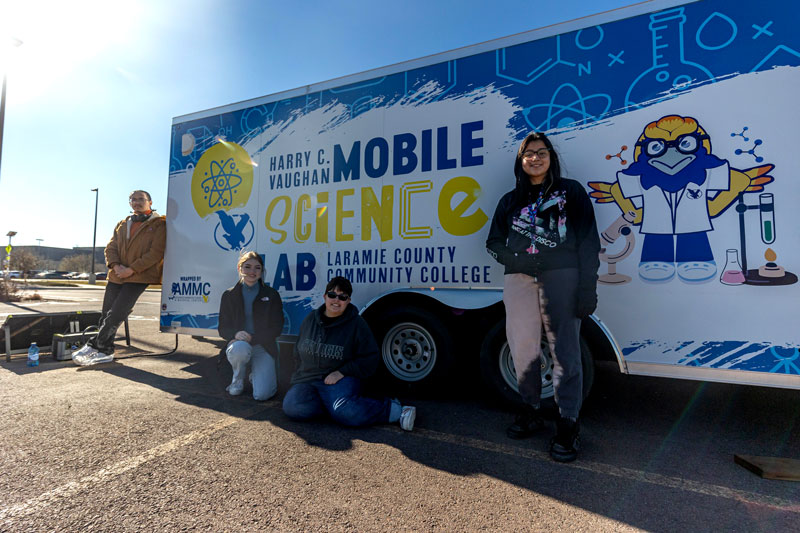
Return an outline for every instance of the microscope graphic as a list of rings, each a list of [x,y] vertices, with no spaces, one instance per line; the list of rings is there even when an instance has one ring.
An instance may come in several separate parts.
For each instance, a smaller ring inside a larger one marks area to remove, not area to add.
[[[769,245],[775,242],[776,236],[774,198],[773,193],[765,193],[759,194],[758,205],[748,205],[744,199],[744,193],[739,193],[735,210],[738,213],[741,255],[741,263],[739,259],[739,250],[732,248],[726,250],[726,263],[719,280],[726,285],[753,285],[757,286],[774,285],[787,285],[796,283],[798,279],[795,274],[787,271],[781,266],[777,264],[777,254],[769,247],[764,255],[767,262],[755,269],[748,269],[745,220],[746,212],[758,209],[760,221],[760,235],[762,243]]]
[[[603,246],[600,251],[599,258],[601,262],[607,263],[608,267],[607,273],[598,275],[598,281],[605,284],[617,285],[627,283],[631,281],[631,277],[616,272],[616,264],[626,258],[633,253],[635,246],[635,235],[631,227],[635,219],[635,213],[631,210],[621,215],[608,226],[600,235]],[[619,238],[624,238],[624,245],[620,250],[614,253],[609,253],[607,247],[614,244]]]

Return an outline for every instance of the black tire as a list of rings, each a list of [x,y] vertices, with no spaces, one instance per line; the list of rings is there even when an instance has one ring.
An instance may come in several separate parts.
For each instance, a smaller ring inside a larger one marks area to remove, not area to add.
[[[481,347],[480,358],[481,374],[484,382],[498,400],[510,407],[518,408],[523,405],[522,399],[519,395],[513,363],[507,341],[504,318],[488,330]],[[542,407],[554,407],[554,391],[552,379],[552,371],[553,365],[549,346],[543,333],[542,342]],[[581,336],[580,341],[583,376],[583,398],[586,399],[590,393],[594,378],[594,363],[591,352],[585,340]]]
[[[396,383],[422,385],[436,382],[449,371],[453,351],[451,338],[447,328],[443,321],[428,311],[415,307],[405,307],[401,310],[390,311],[378,318],[373,328],[381,355],[383,376]]]

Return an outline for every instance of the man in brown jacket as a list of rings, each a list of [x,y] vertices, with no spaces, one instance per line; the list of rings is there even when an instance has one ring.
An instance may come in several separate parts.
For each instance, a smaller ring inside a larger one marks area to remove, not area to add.
[[[161,282],[163,259],[166,242],[166,219],[152,210],[152,202],[150,194],[140,189],[132,192],[129,198],[133,213],[117,225],[113,235],[105,249],[105,257],[109,271],[98,335],[79,350],[72,354],[73,361],[80,366],[84,366],[113,361],[114,341],[117,330],[121,324],[130,313],[137,300],[149,284]]]

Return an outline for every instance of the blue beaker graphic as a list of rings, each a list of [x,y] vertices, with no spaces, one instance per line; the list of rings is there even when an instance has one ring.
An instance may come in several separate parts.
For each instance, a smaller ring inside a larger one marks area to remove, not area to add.
[[[686,60],[684,56],[684,43],[683,26],[686,20],[683,6],[650,15],[651,21],[649,25],[652,41],[653,65],[637,77],[628,89],[625,100],[627,106],[637,106],[656,100],[673,97],[674,93],[688,88],[690,84],[708,80],[714,81],[714,77],[710,71],[702,65]]]

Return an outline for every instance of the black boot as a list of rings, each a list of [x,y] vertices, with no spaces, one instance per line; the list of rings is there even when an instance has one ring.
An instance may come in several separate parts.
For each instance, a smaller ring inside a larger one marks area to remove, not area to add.
[[[550,449],[550,455],[555,461],[562,462],[570,462],[576,459],[580,443],[579,434],[579,424],[577,420],[561,417],[557,422],[557,429],[556,436],[551,440]]]
[[[527,407],[517,415],[513,424],[507,428],[506,433],[509,438],[518,439],[522,439],[530,437],[543,428],[544,424],[539,408]]]

